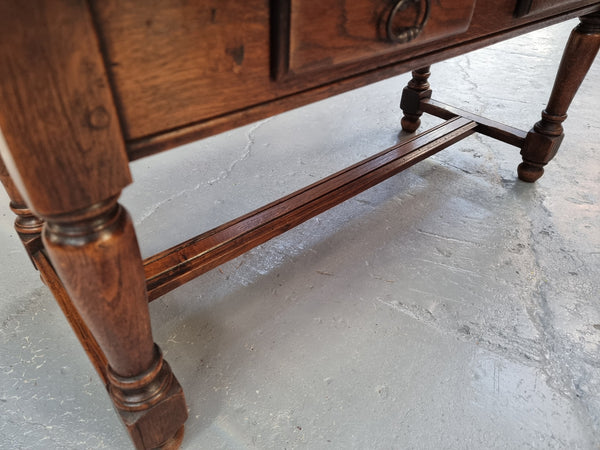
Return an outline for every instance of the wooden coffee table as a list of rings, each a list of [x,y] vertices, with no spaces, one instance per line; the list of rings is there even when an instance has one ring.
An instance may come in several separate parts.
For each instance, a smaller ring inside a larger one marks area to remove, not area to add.
[[[472,134],[482,133],[520,148],[523,160],[518,169],[519,178],[530,183],[538,179],[560,146],[567,109],[600,48],[600,1],[592,0],[336,0],[217,0],[144,2],[140,0],[37,0],[30,2],[7,0],[0,2],[0,123],[1,179],[9,195],[16,217],[16,228],[34,264],[53,293],[103,381],[137,448],[176,448],[181,442],[187,411],[182,390],[152,337],[147,303],[203,273],[280,234]],[[402,130],[416,132],[423,112],[445,119],[442,124],[270,204],[151,257],[142,260],[131,218],[118,201],[121,190],[131,182],[128,162],[411,70],[412,79],[401,95]],[[582,20],[569,39],[547,108],[530,131],[522,131],[432,100],[428,70],[433,63],[575,17]]]

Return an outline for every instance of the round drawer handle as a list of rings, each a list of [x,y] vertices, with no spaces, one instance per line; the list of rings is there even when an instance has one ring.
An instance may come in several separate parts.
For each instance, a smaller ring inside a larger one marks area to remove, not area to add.
[[[387,35],[389,40],[395,43],[405,43],[411,41],[419,35],[427,22],[430,14],[430,0],[398,0],[392,9],[388,17],[386,29],[387,29]],[[421,16],[421,12],[423,3],[425,4],[425,11],[418,23],[409,27],[402,27],[395,30],[393,26],[394,19],[399,12],[403,11],[411,4],[418,4],[419,12],[418,16]]]

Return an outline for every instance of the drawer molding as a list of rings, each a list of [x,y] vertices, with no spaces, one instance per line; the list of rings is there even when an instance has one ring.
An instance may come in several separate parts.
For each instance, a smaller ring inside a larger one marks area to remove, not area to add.
[[[271,76],[277,81],[284,81],[292,77],[304,77],[353,64],[361,64],[383,57],[402,57],[403,51],[446,39],[467,31],[475,8],[476,0],[271,0]]]

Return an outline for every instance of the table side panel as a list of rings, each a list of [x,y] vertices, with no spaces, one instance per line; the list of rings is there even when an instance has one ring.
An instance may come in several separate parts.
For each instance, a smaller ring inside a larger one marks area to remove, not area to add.
[[[205,0],[201,2],[181,2],[177,0],[166,0],[147,3],[140,0],[92,1],[100,35],[105,47],[105,57],[130,147],[138,147],[135,157],[175,146],[190,139],[181,137],[193,128],[202,132],[190,131],[196,138],[222,131],[331,95],[411,69],[483,46],[491,40],[498,41],[544,26],[547,22],[557,22],[600,7],[599,0],[574,0],[566,2],[553,2],[520,18],[514,16],[517,0],[476,1],[470,25],[466,31],[449,37],[441,33],[441,38],[412,45],[389,43],[390,50],[367,50],[355,60],[348,57],[349,53],[334,53],[330,62],[318,63],[311,70],[278,78],[272,76],[273,58],[282,56],[273,49],[277,35],[271,36],[272,12],[282,1],[252,0],[241,2],[230,0]],[[335,10],[344,0],[321,0]],[[144,141],[154,149],[143,151]],[[379,0],[359,0],[370,4]],[[353,78],[362,78],[360,82],[349,82]],[[309,51],[305,61],[312,62]]]
[[[92,2],[106,55],[107,65],[112,77],[119,106],[124,117],[126,138],[134,138],[173,128],[271,99],[278,94],[269,88],[269,9],[268,0],[207,0],[195,2],[182,2],[178,0],[147,1],[131,0],[105,0]]]

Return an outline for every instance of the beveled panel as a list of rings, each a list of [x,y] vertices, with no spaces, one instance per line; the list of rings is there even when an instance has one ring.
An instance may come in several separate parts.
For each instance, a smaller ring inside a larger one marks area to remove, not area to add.
[[[435,0],[406,1],[406,8],[396,14],[394,21],[398,27],[410,27],[416,25],[423,17],[426,3],[430,3],[428,19],[421,31],[414,39],[404,43],[395,43],[389,38],[386,28],[388,19],[396,3],[388,0],[339,0],[335,2],[325,2],[321,0],[291,0],[289,42],[289,72],[297,74],[378,57],[390,54],[456,35],[467,30],[474,10],[475,0]]]

